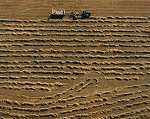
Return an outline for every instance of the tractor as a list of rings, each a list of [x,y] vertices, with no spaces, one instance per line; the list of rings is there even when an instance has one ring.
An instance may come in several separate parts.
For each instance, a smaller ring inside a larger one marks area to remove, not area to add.
[[[69,14],[69,19],[73,20],[82,19],[89,19],[91,15],[91,13],[87,11],[82,11],[81,13],[77,13],[71,12],[70,16]]]

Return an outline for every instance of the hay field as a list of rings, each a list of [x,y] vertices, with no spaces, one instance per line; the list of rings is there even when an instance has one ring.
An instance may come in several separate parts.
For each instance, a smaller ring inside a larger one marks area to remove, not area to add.
[[[15,13],[14,17],[9,14],[10,12],[6,10],[6,15],[1,15],[0,22],[0,118],[5,119],[114,119],[120,119],[124,118],[135,119],[150,119],[150,35],[150,17],[146,15],[148,7],[147,9],[140,12],[144,14],[142,17],[138,12],[133,13],[133,16],[128,16],[131,12],[125,13],[127,12],[122,11],[126,16],[116,16],[113,14],[106,16],[100,16],[100,9],[96,13],[92,7],[94,14],[100,17],[96,19],[82,20],[72,21],[67,19],[61,20],[50,20],[48,24],[43,13],[39,14],[40,20],[36,20],[36,16],[26,15],[22,18],[18,17],[19,11]],[[17,4],[11,0],[5,0],[8,1],[0,4],[3,10],[4,4],[8,3]],[[142,3],[143,7],[148,1]],[[57,3],[61,6],[60,2]]]
[[[64,118],[62,117],[71,118],[120,118],[124,117],[137,118],[148,118],[150,110],[148,106],[150,102],[149,99],[150,85],[149,81],[150,73],[150,53],[149,18],[108,18],[95,20],[81,21],[70,21],[66,20],[60,21],[50,21],[50,23],[46,23],[46,21],[26,20],[0,20],[1,25],[0,30],[0,89],[0,113],[2,118]]]

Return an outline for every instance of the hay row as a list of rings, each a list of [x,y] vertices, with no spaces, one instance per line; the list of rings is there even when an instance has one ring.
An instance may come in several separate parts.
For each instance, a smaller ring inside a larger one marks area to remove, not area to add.
[[[108,61],[110,62],[106,61],[102,62],[96,61],[82,61],[66,60],[51,60],[53,59],[49,60],[31,60],[33,59],[26,61],[18,60],[20,61],[16,60],[12,60],[8,61],[4,60],[0,60],[1,65],[5,64],[6,65],[20,64],[21,66],[21,64],[24,65],[30,65],[28,64],[33,65],[38,64],[38,65],[42,64],[40,65],[51,64],[60,64],[58,65],[62,64],[71,65],[75,64],[78,65],[82,65],[86,66],[86,65],[90,66],[92,65],[96,66],[103,65],[122,65],[120,66],[125,65],[135,65],[142,66],[146,64],[146,65],[150,65],[150,62],[146,61],[141,62],[137,61],[114,61],[116,62],[112,61]]]
[[[77,114],[73,117],[79,118],[86,117],[91,117],[91,116],[105,114],[112,113],[112,111],[123,110],[122,108],[124,107],[118,107],[120,106],[116,107],[110,107],[112,108],[102,110],[91,112],[81,114]],[[131,98],[126,100],[128,103],[129,100],[133,100],[134,98]],[[137,97],[134,97],[137,98],[141,98],[141,96]],[[125,106],[124,108],[126,108]],[[71,116],[70,115],[70,117],[71,117]],[[111,117],[111,116],[110,115],[110,117]]]
[[[129,96],[137,94],[140,94],[144,92],[148,92],[149,90],[150,89],[143,90],[139,90],[139,88],[141,87],[143,89],[142,87],[144,86],[145,88],[146,84],[142,84],[140,85],[137,87],[136,87],[138,90],[138,91],[131,92],[125,93],[120,94],[120,91],[122,91],[126,89],[128,89],[128,87],[123,87],[119,89],[112,90],[112,91],[108,93],[109,92],[103,92],[100,94],[96,94],[96,96],[105,97],[113,94],[114,95],[115,93],[115,96],[112,96],[110,99],[116,98],[115,99],[120,97],[121,98],[123,96]],[[24,106],[28,105],[29,106],[46,106],[54,103],[56,104],[62,102],[66,102],[66,100],[70,101],[74,99],[83,98],[83,99],[86,97],[82,97],[79,96],[75,97],[74,97],[66,99],[67,98],[55,100],[42,103],[29,103],[27,102],[21,103],[8,100],[1,100],[1,102],[4,102],[10,104],[14,104],[20,106],[20,105]],[[64,91],[60,94],[59,95],[63,94],[69,91],[69,90],[73,91],[71,90],[76,90],[81,85],[83,87],[85,86],[80,84],[84,84],[81,82],[78,84],[77,84],[70,88],[65,91]],[[98,99],[100,98],[93,100],[87,102],[89,103],[98,102],[107,101],[103,98]],[[41,99],[52,99],[54,98],[44,97]],[[81,102],[78,104],[85,105],[86,102]],[[143,95],[140,97],[144,98],[148,98],[150,97],[144,96]],[[53,97],[57,97],[58,94],[53,95],[55,96],[51,96]],[[135,85],[131,86],[132,88],[136,88],[133,86]],[[117,102],[121,102],[123,101],[119,101]],[[87,85],[86,83],[85,85]],[[68,95],[70,95],[69,93]],[[80,90],[80,87],[79,88]]]
[[[11,75],[13,76],[0,76],[1,81],[2,79],[5,80],[10,80],[23,79],[23,80],[26,79],[27,80],[28,79],[33,80],[31,79],[35,80],[33,79],[39,80],[37,79],[42,80],[46,80],[44,79],[53,80],[51,79],[56,80],[58,80],[56,81],[61,80],[74,80],[77,78],[74,76],[68,76],[70,77],[66,76],[55,76],[57,75],[53,76],[52,75],[48,76],[40,76],[36,75],[28,76],[23,75],[17,76]]]
[[[51,96],[44,97],[41,99],[53,99],[57,97],[59,97],[65,95],[70,96],[70,95],[74,96],[72,95],[77,94],[77,89],[78,91],[80,87],[80,90],[83,86],[84,88],[86,84],[84,83],[86,82],[81,82],[77,84],[76,84],[69,88],[59,93],[55,94]],[[68,97],[63,97],[64,99]],[[75,93],[70,93],[70,92],[74,92]],[[56,101],[56,103],[57,103],[57,102]]]
[[[147,111],[140,113],[137,114],[139,115],[133,114],[135,115],[130,116],[130,118],[139,119],[141,118],[146,119],[150,118],[149,112],[145,112]]]
[[[66,44],[62,43],[64,44],[60,43],[59,44],[57,43],[58,44],[54,43],[45,44],[43,43],[16,43],[14,44],[0,44],[0,47],[42,47],[40,48],[44,47],[48,47],[46,48],[51,47],[57,47],[61,48],[61,47],[65,48],[63,47],[71,48],[84,47],[82,48],[91,47],[91,48],[95,47],[93,48],[97,47],[95,48],[102,47],[111,47],[111,48],[115,47],[113,48],[118,47],[127,47],[140,48],[138,47],[149,48],[150,46],[150,44],[143,44],[145,43],[139,44],[128,44],[130,43],[126,44],[128,43],[124,44],[126,43],[119,44],[121,43],[116,44],[118,43],[110,44],[103,43],[91,44]]]
[[[108,34],[98,33],[92,34],[78,33],[79,34],[75,33],[57,33],[59,32],[53,33],[46,33],[42,34],[37,32],[37,33],[22,32],[20,33],[16,32],[12,33],[14,32],[6,32],[4,33],[0,33],[0,36],[33,36],[37,37],[42,36],[60,36],[65,37],[63,36],[67,37],[65,36],[70,37],[79,37],[77,36],[84,37],[124,37],[139,38],[150,38],[150,36],[148,35],[139,35],[139,33],[135,34],[123,34],[121,33],[119,34],[120,33],[116,34],[117,33],[113,34],[107,33]]]
[[[39,108],[41,109],[37,108],[38,109],[34,108],[35,109],[27,108],[22,108],[16,107],[4,106],[0,106],[0,108],[8,110],[15,110],[29,112],[43,112],[48,111],[52,109],[62,109],[72,106],[77,106],[78,108],[78,103],[77,105],[73,104],[69,105],[71,104],[67,105],[61,106],[56,106],[44,108]],[[136,103],[127,105],[123,107],[118,106],[116,109],[119,110],[117,109],[121,110],[121,108],[123,108],[130,107],[131,105],[131,107],[137,105],[144,104],[148,102],[143,101],[145,102]],[[135,100],[141,98],[141,96],[137,96],[139,97],[129,98],[131,99],[126,99],[125,102],[129,102],[134,99]],[[104,105],[111,104],[109,105],[120,104],[118,103],[123,102],[119,100],[119,101],[111,103],[106,103],[102,104]],[[110,108],[112,109],[106,109],[108,113],[109,112],[114,111],[114,108]],[[62,114],[65,112],[60,112]],[[76,111],[78,110],[74,110],[72,111]],[[59,114],[59,111],[58,112]]]
[[[107,75],[115,75],[122,76],[120,75],[125,76],[129,76],[127,75],[132,76],[138,75],[142,76],[146,73],[140,72],[130,72],[132,71],[126,72],[118,72],[114,71],[110,70],[112,71],[103,71],[100,73]],[[124,70],[126,70],[125,68]]]
[[[11,104],[15,105],[14,104],[18,106],[35,106],[33,107],[38,106],[47,106],[53,104],[51,105],[55,104],[63,102],[63,103],[66,102],[66,99],[64,100],[65,99],[59,99],[56,101],[50,101],[42,103],[34,103],[24,102],[20,103],[16,101],[14,102],[15,101],[5,100],[1,100],[1,103],[6,103]],[[99,99],[95,99],[90,101],[85,101],[79,102],[78,105],[85,105],[90,103],[94,104],[92,103],[107,102],[100,105],[102,106],[103,105],[107,105],[108,103],[105,98],[97,98]],[[121,100],[117,99],[117,102],[116,101],[110,104],[117,104],[115,103],[119,104],[118,103],[127,102],[142,98],[146,99],[150,97],[146,95],[141,95],[142,96],[133,97],[129,99],[122,99],[122,96],[121,98],[120,96]],[[75,97],[71,98],[68,98],[67,100],[70,101],[76,98],[76,99],[79,98],[83,98],[83,99],[86,97]],[[77,105],[74,105],[78,103],[73,103],[75,104],[69,104],[68,106],[68,104],[64,107],[66,108],[67,108],[71,106],[75,106]],[[132,94],[139,94],[137,93],[141,94],[139,93],[143,92],[145,91],[137,91],[139,92],[135,92]],[[150,90],[144,90],[147,92]],[[62,107],[63,109],[64,105],[64,104],[61,105],[63,105]],[[55,106],[51,106],[54,108],[55,108]],[[113,98],[115,97],[112,97],[109,99]]]
[[[28,54],[5,54],[7,55],[3,54],[1,55],[0,56],[2,58],[6,58],[4,57],[10,58],[8,57],[20,58],[18,57],[27,58],[52,58],[56,59],[61,58],[63,59],[66,58],[64,59],[69,58],[73,58],[88,59],[132,59],[134,58],[139,59],[144,58],[142,59],[146,58],[150,58],[150,56],[146,54],[147,55],[134,55],[136,54],[132,55],[129,55],[125,56],[121,55],[109,56],[111,55],[107,56],[96,55],[92,56],[94,55],[63,55],[59,54],[61,55],[58,55],[54,54],[56,55],[42,54],[38,55]]]
[[[146,108],[135,109],[137,110],[128,111],[128,112],[116,115],[112,115],[108,117],[113,118],[121,118],[127,116],[129,117],[133,115],[134,114],[138,115],[139,114],[145,112],[149,112],[150,110],[148,107],[144,107]]]
[[[0,89],[13,90],[18,90],[19,92],[19,90],[23,91],[24,90],[33,91],[37,90],[44,91],[51,91],[51,89],[49,88],[44,87],[40,86],[41,87],[37,86],[22,86],[24,87],[16,86],[0,86]]]
[[[71,72],[59,71],[45,71],[42,70],[40,71],[41,70],[37,71],[32,70],[34,71],[26,70],[21,71],[19,70],[13,70],[15,71],[9,70],[11,71],[0,71],[1,74],[27,74],[25,75],[30,74],[31,74],[35,75],[33,74],[38,75],[42,75],[40,74],[45,75],[66,75],[64,76],[71,75],[83,75],[86,73],[84,72],[79,72],[75,71]]]
[[[118,77],[105,77],[106,80],[115,80],[126,81],[137,80],[141,80],[141,78],[137,77],[130,77],[132,76],[128,77],[120,77],[116,76]]]
[[[88,111],[93,109],[98,108],[102,106],[106,106],[109,105],[109,107],[113,105],[114,104],[120,103],[120,101],[115,101],[117,102],[110,102],[112,103],[107,102],[102,104],[97,105],[93,105],[89,107],[83,107],[74,109],[61,112],[60,113],[61,115],[68,114],[66,115],[71,114],[75,112],[76,112],[76,113],[80,111],[81,114],[81,111]],[[125,105],[121,106],[116,107],[118,108],[115,107],[115,109],[113,108],[109,109],[109,111],[114,110],[124,110],[124,109],[133,107],[139,105],[137,106],[144,104],[149,104],[150,103],[147,99],[146,101],[139,102]],[[129,102],[132,100],[128,100]]]
[[[95,20],[89,20],[91,19],[87,20],[73,20],[75,21],[69,20],[50,20],[49,23],[117,23],[115,22],[120,23],[120,22],[123,23],[148,23],[149,21],[149,17],[141,18],[137,17],[139,18],[134,17],[136,18],[128,18],[130,17],[126,18],[128,17],[122,18],[124,17],[120,18],[122,17],[117,17],[112,19],[112,16],[111,19],[107,17],[106,18],[102,18]],[[15,20],[11,19],[0,19],[0,22],[7,22],[22,23],[47,23],[47,21],[45,20],[17,20],[13,19]]]
[[[101,71],[102,74],[111,75],[127,75],[125,76],[132,75],[141,75],[148,74],[149,76],[149,72],[145,73],[144,73],[140,71],[137,70],[147,70],[145,69],[149,70],[150,68],[148,67],[137,67],[133,66],[123,67],[116,66],[112,67],[113,66],[109,67],[105,66],[106,67],[96,67],[92,66],[88,67],[76,66],[0,66],[1,71],[8,71],[13,69],[14,70],[19,70],[17,69],[21,70],[21,69],[25,70],[30,69],[31,73],[27,72],[24,71],[19,73],[23,74],[21,73],[30,74],[34,73],[31,71],[38,70],[36,71],[40,70],[39,71],[43,69],[46,71],[50,71],[47,69],[55,70],[60,71],[65,70],[63,71],[70,69],[68,70],[73,71],[74,76],[76,74],[80,75],[82,74],[81,71]],[[48,74],[53,74],[51,73],[46,73],[41,72],[39,73]],[[132,71],[130,70],[137,71],[135,72],[130,72]],[[122,72],[117,72],[116,71],[120,71]],[[127,72],[123,72],[121,71],[124,71],[125,71]],[[68,74],[67,74],[65,75],[70,75]],[[128,71],[129,69],[130,71]],[[16,73],[15,71],[14,73]]]
[[[136,94],[140,94],[144,92],[149,92],[150,90],[150,89],[143,89],[145,90],[133,91],[134,92],[121,93],[117,94],[111,98],[116,98],[130,96]],[[149,98],[149,97],[150,96],[146,97]]]
[[[93,39],[95,38],[91,39],[77,39],[79,38],[71,39],[34,39],[28,38],[30,39],[0,39],[1,44],[2,43],[8,42],[12,43],[10,42],[20,43],[18,42],[22,43],[26,42],[24,43],[30,42],[28,43],[33,42],[38,42],[36,43],[42,42],[43,44],[46,43],[54,43],[52,42],[56,43],[54,42],[60,43],[58,42],[63,43],[93,43],[91,44],[98,43],[121,43],[119,42],[124,43],[149,43],[150,41],[149,39],[113,39],[115,38],[111,39]]]
[[[17,32],[15,33],[20,32],[29,32],[33,33],[32,32],[36,33],[37,32],[42,32],[40,33],[45,32],[54,32],[67,33],[65,32],[69,33],[72,32],[73,34],[73,32],[77,33],[81,33],[81,32],[85,33],[87,32],[91,33],[92,31],[93,35],[95,33],[105,33],[110,32],[115,33],[113,32],[117,33],[121,32],[119,33],[150,33],[150,31],[148,30],[134,30],[128,29],[130,30],[126,29],[102,29],[104,30],[96,29],[89,29],[91,30],[85,29],[45,29],[41,28],[43,29],[39,29],[35,28],[37,29],[29,28],[31,29],[27,28],[29,29],[14,28],[0,28],[0,31],[5,32],[9,32],[7,31],[12,32]]]
[[[55,24],[56,25],[52,24],[13,24],[3,23],[2,26],[7,27],[14,27],[12,28],[16,27],[19,28],[17,27],[22,28],[43,28],[47,27],[45,28],[49,27],[48,28],[52,27],[59,28],[114,28],[112,27],[118,28],[116,27],[121,28],[149,28],[150,26],[148,25],[139,25],[123,24],[124,25],[118,24],[104,24],[90,25],[92,24],[87,25],[81,24],[83,25],[75,24],[71,25],[67,25],[61,24],[63,25]]]
[[[137,50],[139,51],[129,50],[124,50],[114,49],[99,51],[101,50],[64,50],[58,49],[60,50],[48,49],[37,49],[39,50],[34,49],[30,49],[24,50],[26,49],[20,50],[14,50],[4,49],[0,49],[0,52],[5,53],[15,53],[13,54],[18,53],[45,53],[52,54],[50,53],[54,54],[52,53],[58,54],[56,53],[67,54],[94,54],[92,53],[97,54],[106,54],[115,53],[119,54],[122,53],[127,54],[125,53],[130,54],[130,53],[137,54],[150,54],[150,51],[145,51],[147,50],[143,51],[143,50],[141,51]]]
[[[0,84],[5,85],[9,85],[7,84],[12,85],[23,85],[36,86],[49,86],[47,87],[52,86],[54,87],[55,86],[62,86],[65,84],[63,83],[58,82],[52,83],[45,83],[40,81],[36,82],[24,81],[1,81]]]
[[[57,117],[57,114],[52,113],[46,114],[24,114],[12,113],[4,111],[0,111],[0,114],[6,116],[10,116],[12,119],[12,117],[19,118],[38,118],[39,117],[40,118],[44,117],[55,118]]]
[[[76,103],[74,104],[69,105],[71,104],[63,106],[54,106],[50,107],[50,108],[55,109],[61,109],[66,108],[70,108],[70,106],[76,106],[74,107],[78,106],[77,107],[81,104],[81,105],[85,105],[85,103],[92,103],[92,105],[95,101],[97,103],[100,102],[98,101],[103,102],[103,100],[98,100],[100,99],[96,100],[98,99],[94,100],[96,101],[92,100],[87,102],[82,102],[76,105]],[[125,99],[119,100],[117,102],[109,103],[107,102],[99,105],[99,106],[102,105],[101,106],[113,104],[119,104],[117,103],[127,102],[138,99],[143,98],[149,98],[145,95],[141,95],[143,96],[139,96],[131,98],[126,100],[127,99],[123,100]],[[12,102],[10,101],[4,100],[1,102],[5,102],[10,104]],[[24,105],[33,106],[33,104],[25,104],[24,102]],[[48,112],[49,108],[48,109],[46,107],[44,111],[45,111],[47,110]],[[18,105],[18,102],[14,102],[14,103]],[[96,106],[94,104],[94,106],[92,108]],[[46,104],[41,105],[43,106]],[[20,103],[19,106],[21,105]],[[47,103],[46,105],[48,106]],[[53,104],[52,102],[51,104]],[[34,111],[36,111],[35,109]]]

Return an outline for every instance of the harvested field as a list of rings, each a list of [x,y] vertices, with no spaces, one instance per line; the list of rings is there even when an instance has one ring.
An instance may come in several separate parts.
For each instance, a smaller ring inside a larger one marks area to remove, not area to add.
[[[47,19],[48,15],[50,14],[51,10],[52,7],[60,9],[61,8],[66,10],[67,14],[73,11],[89,10],[92,12],[93,16],[100,16],[104,17],[111,16],[117,16],[121,17],[128,16],[133,16],[146,17],[149,15],[150,7],[150,1],[148,0],[60,0],[41,0],[43,1],[37,0],[22,0],[18,1],[14,0],[4,0],[0,2],[0,14],[1,18],[6,19],[6,18],[9,19],[15,18],[16,19],[29,19],[27,20],[36,19]]]
[[[67,119],[119,119],[123,118],[136,119],[150,119],[150,34],[150,18],[147,14],[148,7],[147,6],[148,0],[144,0],[143,4],[140,0],[134,5],[132,2],[132,8],[129,7],[129,11],[125,13],[125,8],[118,13],[115,10],[119,9],[120,2],[106,0],[106,3],[101,2],[103,6],[112,5],[108,11],[108,15],[103,11],[105,7],[100,8],[99,7],[97,13],[92,6],[96,6],[94,2],[88,3],[92,12],[100,18],[85,20],[78,20],[72,21],[67,19],[61,20],[50,20],[49,23],[45,20],[46,13],[37,15],[37,14],[33,12],[27,17],[22,10],[15,12],[15,10],[17,6],[13,6],[12,13],[16,12],[13,18],[10,11],[5,9],[10,5],[19,4],[14,2],[16,0],[6,0],[7,2],[0,3],[1,8],[3,12],[6,10],[6,14],[5,15],[0,12],[0,95],[0,118],[5,119],[11,118],[12,119]],[[37,2],[30,0],[31,3],[28,2],[24,3],[26,10],[35,6],[39,6],[39,2]],[[132,12],[136,5],[144,9],[138,9],[142,11]],[[81,8],[80,4],[83,3],[77,0],[76,9]],[[59,3],[58,5],[63,6],[62,2],[53,1],[53,4]],[[40,6],[44,5],[47,6],[47,2],[43,0],[43,4]],[[73,7],[68,7],[67,11],[71,11]],[[69,1],[70,6],[76,3]],[[128,5],[128,3],[122,1],[125,6],[124,7]],[[111,7],[115,7],[114,11],[110,11]],[[100,17],[100,13],[105,13],[102,17]],[[21,13],[24,17],[17,15]],[[48,9],[43,7],[43,11]],[[139,14],[143,12],[143,16]],[[62,1],[66,4],[65,0]],[[39,18],[42,20],[37,20]]]
[[[149,99],[150,85],[149,81],[150,73],[150,43],[149,39],[150,35],[149,26],[150,19],[145,17],[144,19],[139,19],[133,20],[126,18],[126,20],[105,18],[105,20],[100,20],[78,21],[78,25],[76,22],[66,20],[60,21],[51,21],[47,23],[43,21],[9,20],[6,19],[0,20],[1,24],[0,32],[0,77],[1,81],[0,84],[1,94],[0,107],[2,118],[71,118],[120,118],[124,117],[137,118],[149,118]],[[133,22],[138,22],[138,24]]]

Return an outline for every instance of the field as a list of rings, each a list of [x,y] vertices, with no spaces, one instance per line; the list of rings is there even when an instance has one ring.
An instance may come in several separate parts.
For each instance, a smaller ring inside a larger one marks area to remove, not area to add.
[[[131,12],[135,7],[129,9],[128,14],[124,10],[117,13],[109,9],[108,16],[106,13],[101,16],[99,15],[105,11],[103,10],[99,10],[95,13],[93,6],[95,6],[94,2],[89,2],[83,7],[91,6],[91,10],[97,18],[86,20],[78,20],[72,21],[67,19],[61,20],[50,20],[48,24],[46,20],[46,13],[37,15],[32,12],[29,16],[20,10],[21,14],[25,17],[18,16],[19,11],[15,12],[16,7],[10,12],[8,9],[9,5],[20,4],[13,2],[16,0],[5,0],[8,1],[0,4],[2,12],[0,14],[1,18],[0,19],[0,118],[3,119],[55,119],[107,119],[119,119],[123,118],[134,119],[150,119],[150,33],[150,18],[145,4],[149,2],[145,0],[140,6],[137,1],[136,5],[142,7],[141,11]],[[119,9],[119,4],[106,0],[107,4],[103,2],[103,6],[111,4],[118,6],[115,10]],[[25,1],[24,6],[32,8],[29,3]],[[76,9],[78,8],[81,3],[78,0]],[[58,2],[59,7],[65,5]],[[71,6],[66,10],[71,12]],[[75,2],[69,2],[70,6]],[[14,17],[11,15],[14,11]],[[44,7],[43,11],[48,8]],[[52,4],[56,4],[55,0]],[[3,13],[6,9],[6,14]],[[39,5],[39,1],[38,3],[34,5]],[[47,5],[45,0],[45,6]]]
[[[93,16],[99,17],[99,16],[103,17],[114,16],[118,16],[122,17],[127,16],[136,16],[145,17],[149,16],[150,7],[150,1],[148,0],[41,0],[18,0],[20,1],[14,0],[2,0],[0,3],[0,17],[4,19],[24,19],[28,20],[47,19],[48,16],[51,12],[51,8],[65,9],[66,10],[66,14],[68,14],[73,11],[76,11],[87,10],[91,11]]]

